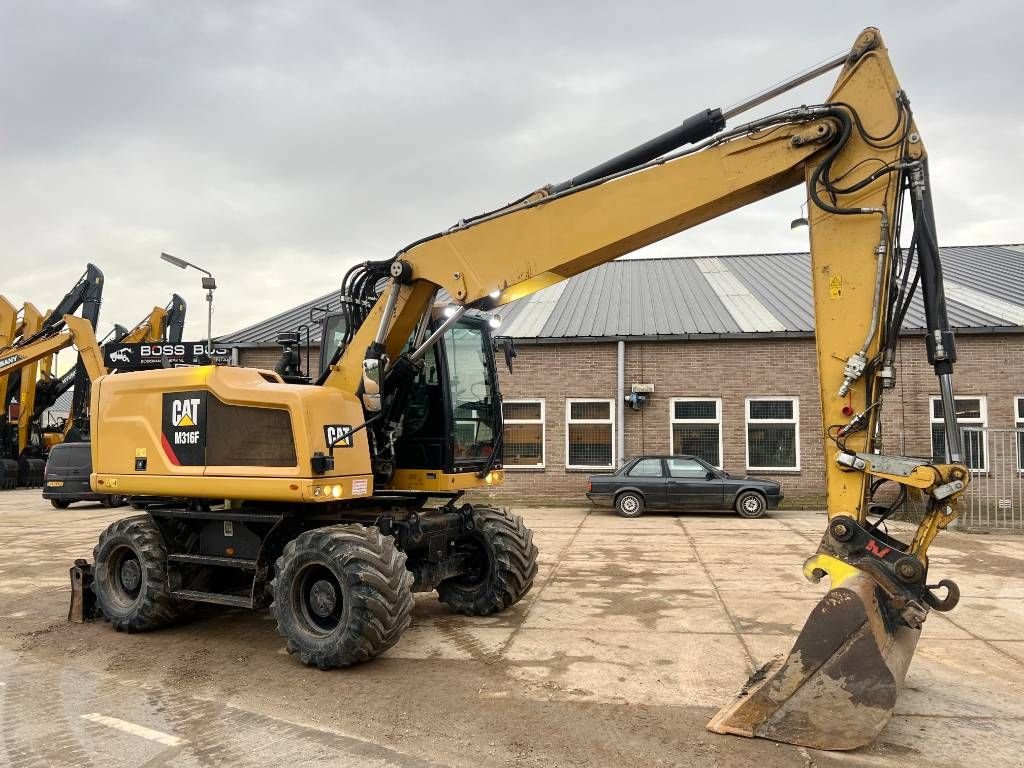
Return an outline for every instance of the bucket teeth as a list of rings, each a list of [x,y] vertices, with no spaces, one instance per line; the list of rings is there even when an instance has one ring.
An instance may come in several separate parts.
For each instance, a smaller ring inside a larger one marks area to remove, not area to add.
[[[921,631],[896,619],[886,604],[886,596],[869,576],[859,572],[841,580],[841,585],[831,589],[813,609],[788,656],[773,659],[754,673],[732,703],[721,709],[707,725],[709,730],[719,733],[765,738],[818,749],[849,750],[871,743],[890,719]]]

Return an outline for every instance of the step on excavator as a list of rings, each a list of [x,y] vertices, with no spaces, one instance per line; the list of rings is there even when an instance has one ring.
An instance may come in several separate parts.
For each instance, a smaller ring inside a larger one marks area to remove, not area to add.
[[[953,401],[952,367],[957,355],[947,317],[924,143],[878,30],[866,29],[849,51],[731,108],[702,110],[681,125],[582,174],[418,240],[389,258],[355,265],[342,280],[342,311],[329,330],[336,344],[321,375],[309,384],[286,383],[273,371],[207,366],[105,376],[93,383],[93,490],[161,498],[141,514],[115,522],[98,538],[92,565],[81,559],[72,570],[73,591],[83,617],[96,608],[120,631],[152,630],[184,617],[197,602],[270,609],[290,654],[323,669],[361,663],[393,647],[409,624],[413,591],[433,591],[453,611],[476,616],[506,610],[527,594],[535,579],[537,550],[521,518],[503,509],[463,501],[465,491],[489,488],[503,479],[501,401],[487,317],[511,301],[779,191],[806,185],[829,518],[819,548],[803,566],[808,579],[831,581],[788,656],[762,667],[708,726],[716,732],[767,738],[824,749],[851,749],[870,742],[889,719],[927,615],[954,607],[959,592],[949,579],[931,584],[927,549],[953,518],[970,474],[962,459]],[[903,318],[917,289],[923,297],[927,327],[922,351],[939,379],[947,456],[943,463],[891,455],[882,450],[879,405],[895,381],[895,348]],[[898,541],[879,524],[896,510],[872,500],[872,486],[884,478],[924,501],[926,513],[911,541]],[[828,100],[740,122],[734,118],[831,69],[839,74]],[[904,248],[903,215],[909,200],[914,233]],[[434,311],[437,296],[450,303],[444,313]]]

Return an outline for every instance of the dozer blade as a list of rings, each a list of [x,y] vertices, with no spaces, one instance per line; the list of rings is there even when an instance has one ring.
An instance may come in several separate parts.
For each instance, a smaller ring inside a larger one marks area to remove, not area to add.
[[[842,580],[833,579],[833,587],[813,609],[789,655],[773,659],[755,672],[733,702],[718,712],[706,727],[713,732],[763,738],[825,750],[851,750],[870,743],[890,720],[921,631],[894,621],[895,612],[880,603],[888,598],[871,577],[846,565]]]

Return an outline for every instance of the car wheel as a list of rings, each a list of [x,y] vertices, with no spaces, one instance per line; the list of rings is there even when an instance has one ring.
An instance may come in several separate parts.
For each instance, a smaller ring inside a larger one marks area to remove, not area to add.
[[[51,504],[55,509],[64,510],[70,506],[71,502],[67,500],[63,499],[51,499]]]
[[[643,514],[645,506],[643,498],[638,493],[632,492],[626,492],[619,495],[616,500],[616,508],[620,516],[627,518],[636,518]]]
[[[747,491],[740,494],[736,501],[735,507],[738,514],[742,517],[748,519],[757,519],[765,516],[767,507],[766,501],[762,495],[754,491]]]

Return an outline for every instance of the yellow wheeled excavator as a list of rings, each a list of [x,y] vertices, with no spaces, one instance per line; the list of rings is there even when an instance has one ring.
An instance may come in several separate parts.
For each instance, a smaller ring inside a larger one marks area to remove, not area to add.
[[[953,608],[958,596],[953,582],[928,583],[928,545],[953,518],[970,474],[961,461],[951,375],[956,353],[946,314],[925,147],[877,29],[866,29],[848,52],[730,109],[704,109],[676,128],[589,171],[413,243],[388,259],[359,264],[343,278],[342,312],[328,323],[335,343],[321,377],[310,385],[287,384],[273,371],[205,366],[100,377],[92,389],[94,491],[163,497],[137,516],[117,521],[100,536],[91,566],[80,560],[73,572],[76,600],[94,595],[98,608],[118,629],[146,631],[172,622],[196,602],[270,608],[290,651],[306,663],[329,669],[364,661],[393,646],[409,623],[413,590],[434,590],[452,610],[476,616],[506,609],[530,590],[536,571],[536,549],[522,519],[501,509],[460,502],[461,493],[502,482],[501,400],[485,315],[508,302],[801,182],[807,193],[829,521],[818,550],[804,565],[808,579],[830,578],[832,586],[809,618],[790,655],[760,670],[709,728],[828,749],[850,749],[871,741],[888,720],[928,612]],[[895,342],[912,296],[920,288],[927,322],[924,350],[939,379],[949,457],[944,464],[880,453],[879,403],[894,380]],[[871,484],[882,477],[922,496],[927,512],[911,542],[886,535],[872,516]],[[741,123],[733,118],[832,68],[840,71],[829,99]],[[915,227],[908,246],[902,246],[903,213],[908,199]],[[439,294],[452,302],[443,315],[432,311]]]

